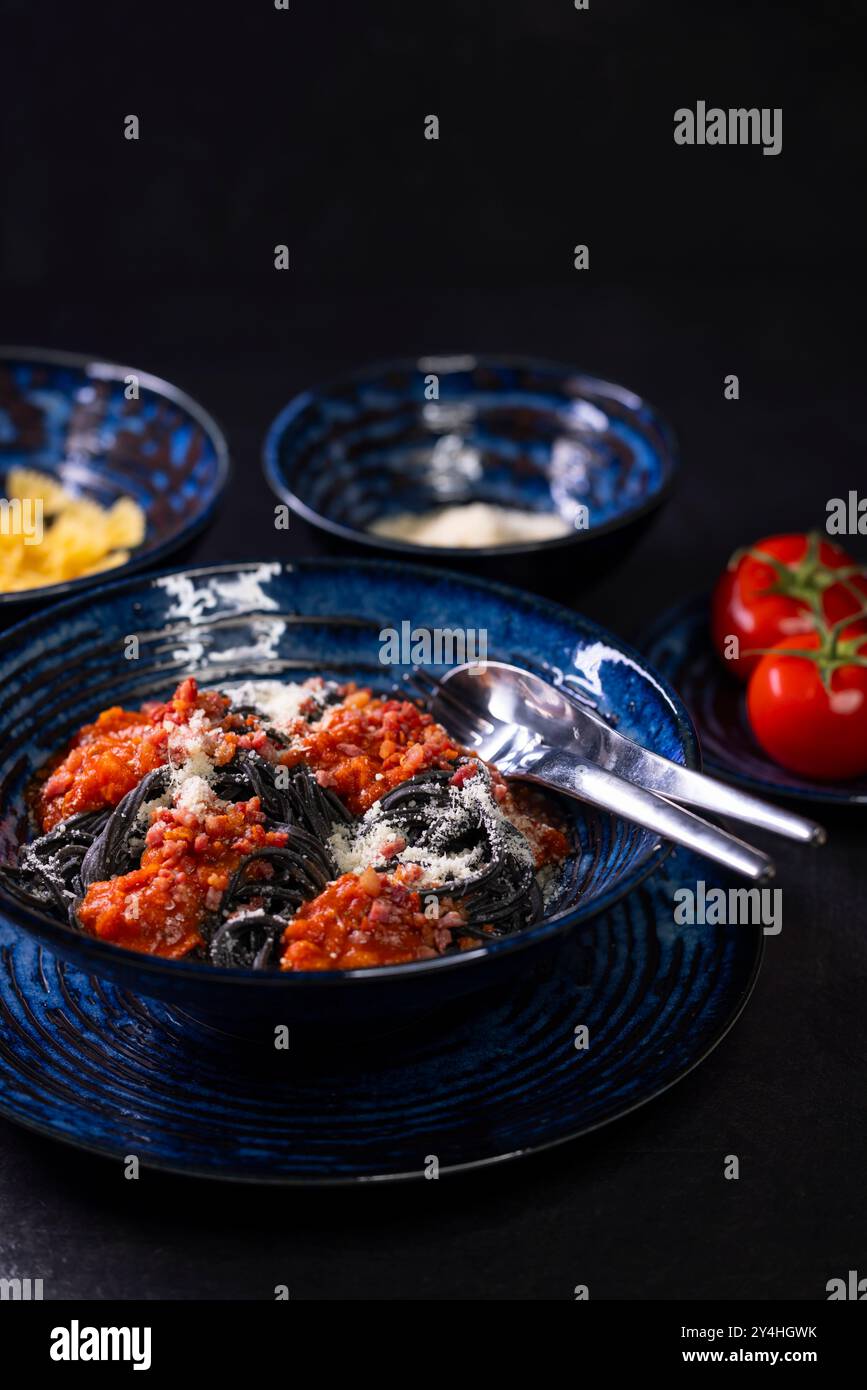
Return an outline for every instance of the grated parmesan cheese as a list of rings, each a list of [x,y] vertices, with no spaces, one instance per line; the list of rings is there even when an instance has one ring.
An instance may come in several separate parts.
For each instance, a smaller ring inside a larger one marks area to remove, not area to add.
[[[154,812],[167,806],[171,803],[171,797],[168,792],[142,803],[136,815],[135,821],[130,833],[134,840],[142,839],[150,825]]]
[[[532,511],[479,502],[475,502],[419,512],[400,513],[375,520],[366,528],[372,534],[425,546],[463,548],[482,548],[562,538],[572,534],[572,528],[567,520],[557,513]]]
[[[212,739],[206,715],[203,710],[195,710],[186,725],[171,725],[167,745],[171,770],[170,790],[177,793],[187,779],[194,778],[206,783],[214,777],[215,765],[209,751],[212,744]]]
[[[175,796],[174,803],[175,807],[195,815],[198,819],[203,820],[206,815],[217,806],[218,800],[215,793],[206,780],[192,773],[185,778]]]
[[[562,885],[563,875],[563,865],[559,863],[550,863],[537,870],[535,877],[543,898],[543,907],[546,914],[559,897]]]
[[[223,693],[227,695],[234,705],[250,705],[260,711],[269,723],[279,730],[287,732],[296,721],[303,716],[303,710],[312,704],[314,708],[319,709],[323,702],[323,694],[334,687],[326,684],[320,687],[312,687],[308,684],[288,683],[264,679],[246,681],[222,687]]]
[[[417,883],[418,888],[439,886],[461,880],[484,869],[483,846],[476,845],[460,852],[446,852],[436,846],[445,845],[474,817],[483,818],[495,843],[518,862],[533,863],[531,847],[504,814],[493,798],[485,778],[477,776],[449,789],[449,808],[433,811],[425,832],[426,845],[410,844],[390,857],[400,864],[417,864],[423,872]],[[390,820],[377,801],[358,823],[336,828],[329,840],[329,846],[339,873],[362,874],[367,867],[384,861],[383,849],[404,837],[400,825]]]

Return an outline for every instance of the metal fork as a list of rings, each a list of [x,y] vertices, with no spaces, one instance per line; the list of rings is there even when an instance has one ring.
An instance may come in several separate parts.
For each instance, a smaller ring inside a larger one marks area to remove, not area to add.
[[[490,661],[479,667],[460,666],[452,669],[438,682],[438,688],[481,716],[496,716],[508,723],[520,724],[540,734],[546,745],[567,748],[632,783],[689,807],[726,816],[805,844],[824,844],[826,831],[815,822],[659,755],[614,729],[592,707],[578,701],[572,693],[526,670],[504,662]]]
[[[499,719],[487,709],[483,715],[422,668],[416,668],[405,679],[424,696],[434,717],[461,743],[507,776],[520,778],[591,803],[714,860],[757,882],[774,876],[774,862],[761,851],[650,790],[622,778],[570,748],[550,746],[537,730]]]

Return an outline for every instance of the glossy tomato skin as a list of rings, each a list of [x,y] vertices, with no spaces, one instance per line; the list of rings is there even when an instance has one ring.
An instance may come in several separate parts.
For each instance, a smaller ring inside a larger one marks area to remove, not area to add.
[[[747,699],[748,718],[756,739],[773,760],[790,771],[818,780],[841,781],[867,773],[867,668],[851,665],[840,668],[832,674],[830,694],[823,686],[819,667],[814,660],[795,655],[792,649],[817,650],[821,640],[814,634],[784,639],[771,654],[762,657],[749,680]],[[867,655],[867,639],[862,649]]]
[[[713,642],[729,671],[746,681],[762,657],[741,655],[751,649],[773,647],[786,638],[814,631],[813,614],[806,598],[767,592],[778,583],[773,567],[752,555],[745,554],[721,575],[713,592],[711,622]],[[830,623],[854,614],[867,603],[867,574],[849,579],[856,592],[852,593],[841,583],[831,583],[822,593],[824,618]],[[795,569],[807,556],[809,538],[803,532],[761,539],[749,549],[771,555],[782,564]],[[818,545],[818,558],[829,571],[852,567],[856,562],[842,548],[823,539]],[[727,645],[732,636],[737,637],[739,656],[727,656]]]

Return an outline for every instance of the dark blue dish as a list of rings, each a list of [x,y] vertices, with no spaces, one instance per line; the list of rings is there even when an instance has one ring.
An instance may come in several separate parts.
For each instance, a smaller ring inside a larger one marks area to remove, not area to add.
[[[310,1184],[422,1177],[436,1157],[441,1172],[493,1163],[556,1144],[611,1121],[660,1094],[702,1061],[729,1029],[748,999],[760,965],[763,939],[760,928],[674,924],[672,896],[681,885],[729,886],[719,869],[679,849],[643,886],[558,941],[549,954],[523,952],[521,980],[440,1011],[436,1019],[377,1038],[344,1040],[325,1050],[293,1035],[288,1052],[195,1022],[176,1009],[128,994],[47,952],[32,935],[0,924],[0,1113],[39,1132],[121,1160],[134,1153],[146,1165],[224,1179]],[[577,1050],[575,1029],[589,1028],[588,1047]]]
[[[133,498],[144,510],[147,526],[144,542],[132,552],[128,561],[110,572],[114,578],[155,563],[189,540],[210,519],[229,474],[227,443],[215,422],[197,403],[169,383],[137,370],[70,353],[8,347],[0,349],[0,497],[7,468],[20,465],[51,473],[69,490],[108,506],[124,494]],[[26,607],[105,582],[104,573],[36,589],[0,594],[0,605]],[[134,374],[138,382],[138,399],[126,399],[126,379]]]
[[[510,357],[465,356],[424,358],[379,365],[297,397],[275,418],[264,444],[264,465],[269,484],[294,512],[331,540],[395,557],[439,563],[562,593],[561,575],[568,574],[571,583],[626,547],[669,491],[677,452],[671,431],[653,408],[630,391],[557,364]],[[400,512],[414,512],[475,500],[562,515],[573,530],[564,538],[479,549],[429,547],[373,535],[366,529],[373,520]],[[589,509],[587,529],[574,528],[577,506]],[[438,399],[429,399],[431,377],[438,379]]]
[[[283,567],[278,563],[222,566],[138,578],[77,597],[20,624],[0,640],[0,803],[7,863],[27,830],[26,791],[36,770],[102,707],[169,695],[178,680],[189,673],[210,685],[256,675],[299,679],[315,672],[391,689],[408,667],[380,665],[380,631],[409,621],[415,629],[486,629],[489,656],[546,671],[593,704],[623,731],[670,758],[695,766],[698,752],[691,724],[678,699],[636,653],[571,611],[515,591],[441,572],[395,564],[322,561]],[[550,917],[529,930],[451,957],[364,971],[284,974],[160,960],[92,939],[0,893],[2,915],[72,963],[140,994],[179,1003],[193,1014],[333,1027],[363,1021],[384,1027],[403,1016],[499,982],[506,974],[527,972],[534,952],[623,897],[659,863],[664,853],[651,833],[568,801],[575,846]],[[140,636],[139,659],[125,659],[125,640],[131,633]]]
[[[836,783],[814,781],[785,770],[769,758],[756,741],[748,721],[743,685],[725,672],[715,652],[709,634],[709,599],[696,597],[667,612],[654,625],[643,646],[648,659],[681,695],[699,732],[705,769],[764,795],[840,805],[867,805],[867,777]]]

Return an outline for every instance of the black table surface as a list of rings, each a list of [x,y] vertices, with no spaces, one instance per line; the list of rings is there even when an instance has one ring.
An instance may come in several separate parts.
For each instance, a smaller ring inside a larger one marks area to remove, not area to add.
[[[825,816],[831,841],[821,852],[776,845],[783,899],[783,931],[767,941],[765,964],[746,1014],[707,1062],[654,1103],[588,1137],[497,1169],[408,1185],[299,1191],[193,1181],[145,1171],[138,1183],[125,1182],[120,1167],[0,1122],[0,1273],[43,1278],[46,1298],[270,1298],[277,1283],[307,1299],[570,1299],[575,1284],[588,1284],[591,1298],[824,1298],[826,1280],[864,1263],[863,1178],[867,1141],[863,1074],[867,945],[859,869],[863,863],[864,813],[836,811]],[[275,303],[275,294],[173,291],[93,304],[84,287],[34,311],[28,292],[11,292],[4,307],[6,339],[98,352],[173,379],[215,413],[229,437],[235,472],[218,518],[195,546],[195,561],[244,559],[274,553],[273,499],[262,478],[259,449],[266,424],[293,392],[362,362],[395,355],[469,349],[533,353],[566,360],[644,393],[672,420],[680,440],[683,467],[670,500],[627,560],[603,573],[577,559],[571,604],[635,643],[653,616],[682,596],[705,589],[736,545],[766,533],[823,524],[826,501],[865,480],[865,424],[848,347],[830,328],[846,301],[844,280],[707,275],[645,278],[625,286],[293,292],[291,303]],[[278,541],[286,558],[316,553],[316,542],[299,523]],[[740,400],[724,401],[723,378],[734,371],[740,378]],[[725,1156],[740,1157],[740,1180],[724,1179]]]

